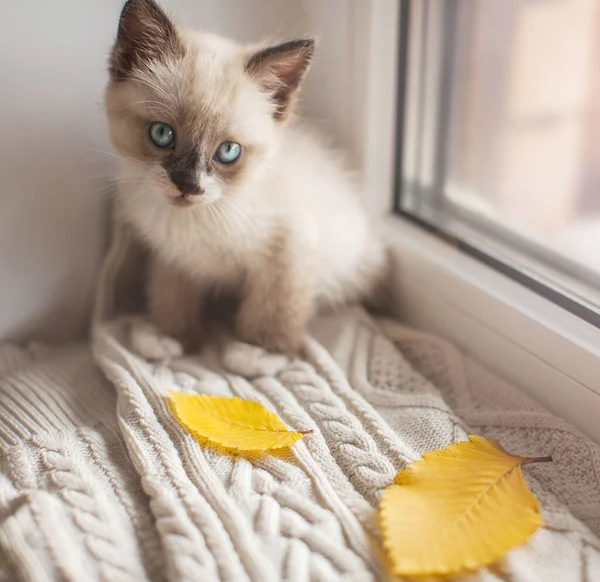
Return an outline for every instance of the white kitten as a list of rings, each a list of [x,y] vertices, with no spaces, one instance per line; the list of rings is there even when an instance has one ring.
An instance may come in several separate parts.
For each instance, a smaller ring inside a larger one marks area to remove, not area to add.
[[[223,38],[178,29],[152,0],[129,0],[123,10],[110,64],[110,80],[106,96],[110,133],[120,158],[118,204],[118,219],[128,221],[153,253],[147,292],[150,312],[161,331],[191,345],[201,338],[206,301],[217,293],[240,299],[235,325],[240,339],[277,351],[295,352],[298,348],[306,322],[316,308],[365,299],[379,287],[385,267],[384,251],[371,229],[354,184],[334,152],[292,118],[293,104],[314,52],[313,40],[293,41],[265,48],[243,47]]]

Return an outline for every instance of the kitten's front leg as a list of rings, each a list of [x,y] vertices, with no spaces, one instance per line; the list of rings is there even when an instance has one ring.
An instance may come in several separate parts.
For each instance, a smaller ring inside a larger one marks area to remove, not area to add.
[[[315,254],[313,250],[290,237],[281,237],[270,245],[269,249],[255,267],[248,274],[248,278],[237,321],[237,332],[243,341],[258,345],[270,351],[293,355],[299,350],[303,334],[313,309],[315,298]]]
[[[204,305],[205,293],[201,286],[195,284],[179,270],[155,258],[151,263],[148,280],[147,292],[148,308],[151,320],[156,327],[153,331],[150,326],[137,337],[133,338],[137,348],[143,356],[149,359],[159,360],[180,355],[184,350],[190,352],[197,348],[201,340],[202,330],[202,313]]]

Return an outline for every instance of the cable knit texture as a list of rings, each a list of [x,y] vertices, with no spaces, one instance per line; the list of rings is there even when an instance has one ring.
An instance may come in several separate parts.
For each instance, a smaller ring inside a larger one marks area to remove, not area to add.
[[[443,341],[387,320],[374,320],[357,308],[315,321],[304,343],[302,358],[291,360],[236,342],[209,347],[201,355],[179,358],[167,364],[151,364],[135,354],[130,345],[131,330],[144,322],[136,317],[115,317],[122,302],[118,281],[135,279],[121,276],[129,238],[118,232],[101,280],[92,346],[0,348],[0,581],[203,581],[251,582],[365,581],[392,580],[381,546],[381,536],[376,515],[379,496],[398,471],[425,452],[465,438],[469,431],[498,439],[509,451],[532,456],[553,455],[555,463],[525,468],[527,479],[542,505],[546,525],[525,545],[513,551],[501,563],[465,578],[471,582],[593,582],[600,579],[600,449],[571,427]],[[281,454],[231,455],[201,445],[175,420],[168,401],[167,390],[235,396],[257,400],[276,412],[293,429],[315,431]]]

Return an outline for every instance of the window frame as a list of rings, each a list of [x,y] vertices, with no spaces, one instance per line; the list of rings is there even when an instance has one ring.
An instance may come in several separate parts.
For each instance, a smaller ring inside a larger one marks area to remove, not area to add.
[[[403,66],[398,49],[406,39],[402,32],[408,24],[406,17],[410,0],[379,0],[375,2],[350,0],[352,16],[348,34],[354,51],[348,55],[348,90],[341,95],[352,158],[361,172],[365,202],[370,213],[383,219],[381,229],[393,258],[393,291],[391,307],[399,319],[408,325],[439,336],[502,377],[600,444],[600,330],[479,259],[457,241],[411,217],[396,212],[397,148],[402,146],[404,118],[396,117],[404,95]]]
[[[396,159],[394,211],[431,232],[450,240],[460,249],[598,328],[600,324],[599,274],[567,260],[530,238],[511,231],[496,222],[463,208],[458,207],[447,200],[444,191],[451,109],[452,78],[458,8],[458,0],[447,0],[443,3],[426,0],[400,0],[400,23],[398,41],[399,62],[398,67]],[[419,25],[420,35],[411,35],[411,26]]]
[[[573,314],[467,253],[456,245],[401,216],[395,215],[388,219],[385,230],[393,261],[393,310],[398,319],[412,326],[435,334],[450,341],[456,347],[541,403],[557,416],[562,418],[600,444],[600,330]]]

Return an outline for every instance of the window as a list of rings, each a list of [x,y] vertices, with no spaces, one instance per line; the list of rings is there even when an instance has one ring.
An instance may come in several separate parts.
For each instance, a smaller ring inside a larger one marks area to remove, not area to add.
[[[397,211],[455,240],[459,246],[600,328],[600,3],[596,0],[505,0],[496,3],[479,0],[410,0],[402,2],[399,147],[400,156],[397,186]]]

